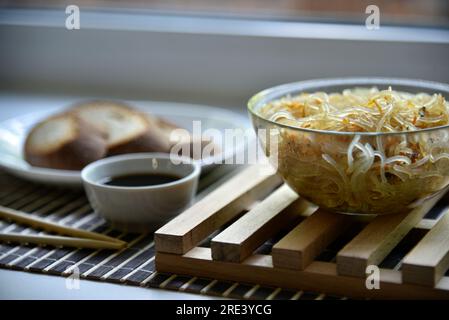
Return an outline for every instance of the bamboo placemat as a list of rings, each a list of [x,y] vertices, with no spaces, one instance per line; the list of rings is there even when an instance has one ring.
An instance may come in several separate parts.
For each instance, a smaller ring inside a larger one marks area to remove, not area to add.
[[[102,218],[93,212],[83,192],[79,190],[70,190],[33,184],[0,172],[0,205],[31,213],[65,225],[106,234],[130,242],[130,247],[120,251],[106,250],[43,247],[30,245],[0,244],[0,268],[48,274],[67,277],[75,270],[85,279],[156,288],[240,299],[345,299],[345,297],[330,296],[320,292],[306,292],[249,284],[155,272],[155,252],[152,234],[142,234],[124,233],[111,229]],[[399,261],[405,256],[409,248],[399,246],[381,263],[384,268],[396,268]],[[331,245],[318,258],[323,261],[332,261],[346,239],[341,238]],[[20,232],[34,234],[40,232],[20,225],[13,224],[0,220],[0,231]],[[224,174],[216,171],[202,177],[200,185],[204,188],[213,189],[217,176],[225,180]],[[435,210],[431,210],[426,217],[430,219],[448,203],[440,203],[435,206]],[[267,242],[258,249],[259,253],[270,252],[273,242]],[[210,246],[207,239],[201,246]],[[199,194],[200,198],[208,190]]]
[[[69,226],[97,232],[122,239],[130,243],[130,247],[120,251],[46,247],[31,245],[23,245],[0,243],[0,268],[68,277],[76,270],[82,279],[101,281],[152,288],[156,288],[223,297],[243,299],[341,299],[318,293],[285,290],[243,283],[236,283],[156,272],[154,263],[155,253],[152,234],[123,233],[109,227],[101,217],[94,213],[82,191],[39,185],[18,179],[0,171],[0,205],[30,213]],[[215,170],[201,178],[199,198],[206,192],[204,189],[211,188],[218,178],[226,179],[225,175],[232,175],[229,170]],[[36,234],[41,231],[30,229],[24,226],[0,220],[0,231]]]

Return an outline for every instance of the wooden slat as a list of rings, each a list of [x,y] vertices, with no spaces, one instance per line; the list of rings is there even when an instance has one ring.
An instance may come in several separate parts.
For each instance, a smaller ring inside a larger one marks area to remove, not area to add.
[[[210,234],[235,217],[243,210],[256,200],[264,197],[272,190],[281,183],[281,179],[273,173],[268,173],[266,168],[259,166],[251,166],[229,180],[164,226],[155,232],[155,245],[157,251],[170,253],[183,254],[192,248]]]
[[[423,219],[414,227],[417,229],[423,230],[427,230],[427,231],[431,229],[435,226],[438,221],[438,219]]]
[[[250,255],[259,246],[272,237],[284,227],[289,224],[295,223],[305,210],[315,210],[317,209],[302,199],[298,199],[298,195],[288,186],[284,184],[243,216],[211,240],[212,258],[216,260],[238,262],[242,261]]]
[[[177,274],[185,274],[215,279],[258,284],[263,284],[268,286],[315,291],[357,298],[402,299],[449,299],[449,277],[444,277],[435,288],[405,284],[401,280],[401,275],[399,271],[382,269],[380,273],[380,289],[367,290],[364,278],[337,275],[336,264],[324,262],[314,262],[302,271],[273,267],[271,255],[253,255],[241,263],[224,262],[212,260],[210,248],[204,248],[196,247],[184,255],[179,255],[156,252],[156,267],[159,272],[165,272]]]
[[[314,258],[320,253],[338,236],[343,233],[350,224],[350,217],[320,210],[318,210],[302,222],[275,245],[272,250],[273,261],[274,267],[304,270],[309,264],[313,262]]]
[[[28,244],[47,245],[59,247],[65,246],[69,247],[80,248],[107,249],[120,249],[124,247],[124,244],[114,242],[91,239],[75,237],[71,237],[48,235],[22,234],[20,233],[0,233],[0,241],[17,243],[22,244]]]
[[[404,282],[434,287],[444,275],[449,266],[449,213],[446,213],[418,244],[404,259],[402,265],[402,273]]]
[[[377,217],[371,222],[351,241],[337,254],[337,269],[339,274],[344,275],[361,277],[365,277],[365,273],[367,265],[378,265],[402,239],[422,218],[444,194],[440,195],[432,198],[427,201],[421,206],[416,208],[409,213],[394,214]]]

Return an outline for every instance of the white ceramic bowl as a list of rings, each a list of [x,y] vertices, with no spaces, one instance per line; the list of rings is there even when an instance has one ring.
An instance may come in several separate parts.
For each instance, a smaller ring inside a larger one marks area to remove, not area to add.
[[[155,230],[177,215],[190,204],[196,192],[201,168],[200,164],[189,158],[160,153],[139,153],[116,156],[104,159],[91,163],[82,170],[81,175],[86,193],[92,207],[109,222],[116,228],[127,231],[142,232]],[[175,175],[181,178],[169,183],[139,187],[127,187],[107,185],[101,182],[106,178],[132,174],[153,173]]]

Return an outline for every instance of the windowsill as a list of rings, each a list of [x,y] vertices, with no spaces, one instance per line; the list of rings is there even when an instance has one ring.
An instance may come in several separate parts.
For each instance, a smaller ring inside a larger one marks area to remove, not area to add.
[[[0,10],[0,36],[2,43],[0,54],[0,82],[5,93],[107,97],[132,100],[152,100],[186,102],[238,108],[244,110],[249,97],[263,89],[284,83],[320,78],[365,76],[409,78],[448,82],[447,59],[449,52],[449,30],[440,29],[381,26],[379,30],[369,31],[362,25],[315,23],[158,15],[146,13],[95,12],[81,9],[81,30],[68,31],[65,27],[65,10]]]
[[[204,17],[194,16],[165,15],[142,11],[131,11],[119,12],[114,10],[106,11],[97,11],[80,8],[82,29],[134,31],[147,31],[165,33],[175,33],[242,36],[302,39],[319,39],[375,41],[449,43],[449,30],[445,29],[422,27],[381,26],[378,30],[368,30],[362,21],[358,24],[346,24],[288,21],[277,21],[250,19]],[[0,25],[55,27],[63,27],[66,15],[64,10],[34,9],[10,9],[0,11]]]

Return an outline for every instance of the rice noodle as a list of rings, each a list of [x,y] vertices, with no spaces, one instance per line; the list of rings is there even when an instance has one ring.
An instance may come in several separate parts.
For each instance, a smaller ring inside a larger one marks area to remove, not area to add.
[[[409,165],[411,164],[411,162],[410,158],[403,156],[392,156],[394,157],[387,158],[384,163],[387,164],[389,164],[395,162],[403,162]]]
[[[339,174],[344,182],[347,183],[348,181],[346,174],[339,167],[334,159],[333,159],[327,154],[323,154],[322,157],[325,161],[329,163],[332,167],[336,169],[336,170]]]
[[[352,172],[353,162],[353,149],[360,139],[360,135],[356,135],[353,139],[348,148],[347,153],[348,165],[348,169],[351,173]]]
[[[419,167],[423,165],[430,160],[430,156],[427,155],[425,156],[421,159],[410,165],[410,168],[414,168]]]
[[[375,156],[379,157],[380,161],[380,169],[381,179],[383,183],[387,184],[388,182],[386,178],[385,171],[385,158],[383,154],[384,153],[378,152],[380,151],[375,151],[374,154]]]
[[[434,156],[430,156],[432,162],[436,162],[442,159],[448,159],[449,161],[449,153],[441,153],[441,154]]]

